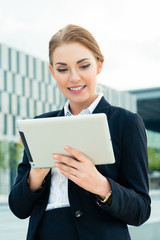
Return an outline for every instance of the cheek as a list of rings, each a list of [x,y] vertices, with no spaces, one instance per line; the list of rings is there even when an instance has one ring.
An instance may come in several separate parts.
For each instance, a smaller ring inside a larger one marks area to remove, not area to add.
[[[65,86],[66,82],[65,78],[66,80],[65,76],[55,76],[55,79],[59,87],[61,87]]]
[[[83,78],[87,80],[88,81],[92,81],[97,77],[97,73],[94,68],[91,69],[86,72],[83,72]]]
[[[94,85],[96,81],[97,77],[97,74],[95,70],[94,69],[89,72],[88,73],[86,76],[86,80]]]

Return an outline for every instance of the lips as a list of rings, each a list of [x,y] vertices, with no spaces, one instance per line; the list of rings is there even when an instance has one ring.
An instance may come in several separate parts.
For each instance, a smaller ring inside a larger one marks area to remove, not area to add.
[[[85,85],[81,86],[76,86],[68,87],[69,90],[73,92],[73,91],[77,92],[78,90],[78,92],[85,88],[87,86]]]

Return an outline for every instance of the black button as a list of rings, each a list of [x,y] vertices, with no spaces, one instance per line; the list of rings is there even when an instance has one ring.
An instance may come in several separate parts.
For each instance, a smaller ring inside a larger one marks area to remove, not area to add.
[[[75,217],[79,218],[80,217],[84,214],[79,210],[78,209],[75,213]]]

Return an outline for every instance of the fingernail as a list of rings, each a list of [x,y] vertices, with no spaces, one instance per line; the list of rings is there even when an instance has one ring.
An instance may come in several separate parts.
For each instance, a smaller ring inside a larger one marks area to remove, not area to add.
[[[67,151],[69,148],[68,146],[64,146],[64,147]]]

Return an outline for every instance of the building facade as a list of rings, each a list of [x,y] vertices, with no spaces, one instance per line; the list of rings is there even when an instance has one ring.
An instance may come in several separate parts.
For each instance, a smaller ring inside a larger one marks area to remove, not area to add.
[[[16,129],[16,120],[20,119],[31,118],[42,113],[62,108],[66,100],[64,96],[60,92],[55,81],[49,72],[48,63],[32,56],[2,44],[0,44],[0,196],[6,196],[8,193],[15,177],[15,169],[20,159],[21,154],[18,153],[23,151],[21,150],[18,145],[19,140],[18,133]],[[134,112],[137,112],[136,98],[129,93],[119,92],[99,84],[97,88],[97,92],[103,92],[107,100],[114,105],[123,107]]]

